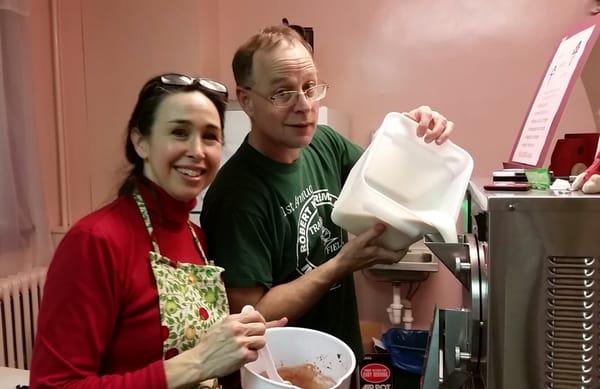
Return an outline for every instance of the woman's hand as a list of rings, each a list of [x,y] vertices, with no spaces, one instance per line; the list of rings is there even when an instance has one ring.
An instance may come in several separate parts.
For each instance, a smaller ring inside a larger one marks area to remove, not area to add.
[[[288,323],[285,318],[267,323],[262,315],[257,311],[230,315],[209,329],[202,337],[198,345],[192,349],[186,351],[164,362],[168,388],[173,388],[192,383],[197,383],[212,378],[222,377],[257,359],[257,351],[265,345],[265,333],[267,326],[280,326]]]
[[[266,330],[265,319],[258,311],[230,315],[221,322],[210,329],[201,339],[200,343],[193,349],[197,355],[199,367],[203,373],[201,380],[224,376],[238,369],[245,364],[257,360],[257,351],[266,345],[264,335]]]
[[[283,317],[283,318],[266,322],[266,328],[283,327],[287,325],[288,323],[288,319],[287,317]]]

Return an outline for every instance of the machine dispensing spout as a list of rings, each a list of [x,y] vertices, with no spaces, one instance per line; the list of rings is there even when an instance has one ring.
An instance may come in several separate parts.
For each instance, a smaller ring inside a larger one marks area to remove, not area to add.
[[[466,236],[462,235],[457,236],[459,243],[446,243],[440,234],[426,234],[424,238],[424,243],[455,276],[469,292],[471,289],[471,284],[470,265],[471,261],[470,256],[471,247]]]
[[[388,316],[390,321],[393,326],[400,326],[402,322],[402,311],[403,307],[402,303],[400,282],[392,283],[393,289],[393,299],[392,303],[387,309]]]

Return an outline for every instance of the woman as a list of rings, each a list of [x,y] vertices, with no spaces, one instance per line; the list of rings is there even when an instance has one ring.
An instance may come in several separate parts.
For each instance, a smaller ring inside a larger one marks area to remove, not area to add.
[[[223,376],[256,359],[258,350],[264,346],[265,320],[257,311],[228,316],[228,304],[221,276],[223,269],[215,266],[206,258],[201,229],[189,222],[189,211],[196,205],[196,198],[213,179],[219,166],[223,139],[223,123],[227,97],[226,86],[214,81],[175,74],[167,74],[150,79],[142,89],[128,125],[125,155],[134,168],[119,190],[119,197],[110,204],[80,220],[65,236],[57,249],[47,275],[31,367],[31,387],[77,387],[170,388],[191,385],[216,386],[214,378]],[[282,319],[272,325],[284,325],[287,319]]]

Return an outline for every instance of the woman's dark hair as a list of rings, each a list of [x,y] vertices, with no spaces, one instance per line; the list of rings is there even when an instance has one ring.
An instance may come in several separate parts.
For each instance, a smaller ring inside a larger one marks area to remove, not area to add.
[[[170,73],[154,77],[145,83],[140,92],[127,126],[125,145],[125,154],[128,162],[133,166],[119,188],[118,195],[128,195],[132,193],[137,181],[143,177],[143,171],[144,161],[137,153],[131,140],[131,134],[136,128],[142,136],[149,136],[156,117],[156,113],[162,101],[168,96],[174,93],[182,93],[196,91],[203,93],[215,106],[219,114],[222,130],[224,126],[224,118],[227,105],[227,92],[224,85],[205,79],[197,79],[187,76]],[[224,87],[224,91],[206,87],[212,83]],[[177,83],[169,82],[173,75]],[[180,83],[183,79],[187,83]]]

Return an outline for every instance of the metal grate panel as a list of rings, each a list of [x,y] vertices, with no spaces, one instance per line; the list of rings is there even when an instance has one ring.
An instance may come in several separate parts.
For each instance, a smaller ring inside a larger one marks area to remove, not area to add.
[[[588,257],[549,257],[546,263],[546,298],[545,387],[549,389],[577,388],[586,389],[598,388],[600,380],[600,307],[600,262],[598,258]]]

